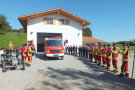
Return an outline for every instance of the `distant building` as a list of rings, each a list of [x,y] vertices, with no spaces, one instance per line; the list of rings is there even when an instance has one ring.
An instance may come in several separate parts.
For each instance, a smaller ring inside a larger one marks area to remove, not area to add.
[[[61,37],[64,43],[65,42],[66,42],[65,45],[82,45],[82,27],[86,26],[92,23],[88,21],[67,11],[63,9],[59,8],[54,8],[56,9],[53,9],[36,13],[26,15],[18,17],[19,20],[22,25],[27,32],[27,41],[29,41],[33,40],[36,48],[37,53],[38,52],[43,51],[43,44],[44,38],[51,37]]]
[[[84,36],[83,37],[83,44],[90,43],[88,44],[93,43],[104,42],[106,42],[92,37]]]

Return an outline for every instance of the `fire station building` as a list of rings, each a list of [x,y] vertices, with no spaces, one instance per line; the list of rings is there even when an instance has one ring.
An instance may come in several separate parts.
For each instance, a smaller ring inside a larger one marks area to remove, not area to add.
[[[56,9],[53,9],[36,13],[26,15],[18,17],[19,20],[22,25],[27,32],[27,41],[29,41],[33,40],[34,42],[35,47],[37,52],[39,52],[43,51],[43,44],[44,38],[57,37],[61,37],[65,45],[78,45],[76,46],[82,45],[82,27],[86,26],[92,23],[88,21],[67,11],[63,9],[59,8],[54,8]]]

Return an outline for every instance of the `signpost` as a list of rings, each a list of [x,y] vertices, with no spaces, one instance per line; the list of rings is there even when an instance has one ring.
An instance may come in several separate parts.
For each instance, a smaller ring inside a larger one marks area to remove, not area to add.
[[[133,63],[132,74],[132,80],[134,77],[134,73],[135,69],[134,71],[135,63],[135,49],[134,52],[134,58]]]

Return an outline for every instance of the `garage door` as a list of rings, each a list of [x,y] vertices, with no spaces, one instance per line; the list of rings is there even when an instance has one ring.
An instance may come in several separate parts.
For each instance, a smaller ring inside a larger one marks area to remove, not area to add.
[[[61,37],[62,39],[62,33],[37,33],[37,52],[43,52],[44,51],[43,44],[44,38],[48,38],[57,37]]]

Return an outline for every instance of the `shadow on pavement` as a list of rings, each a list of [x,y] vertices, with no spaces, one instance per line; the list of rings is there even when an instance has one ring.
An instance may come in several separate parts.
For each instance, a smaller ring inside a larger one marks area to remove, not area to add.
[[[47,69],[51,70],[46,73],[44,73],[46,72],[41,70],[41,72],[39,70],[39,72],[45,74],[43,75],[47,74],[47,77],[50,78],[50,81],[48,78],[47,82],[46,80],[40,82],[46,87],[53,87],[54,90],[72,90],[70,89],[75,90],[71,88],[75,87],[78,88],[82,90],[102,90],[106,89],[117,90],[128,90],[126,89],[134,90],[135,86],[135,80],[134,80],[127,78],[121,78],[111,74],[112,73],[105,72],[105,73],[101,75],[97,75],[94,73],[90,72],[86,72],[78,70],[69,69],[69,68],[63,70],[61,69],[54,69],[50,67]],[[95,72],[97,72],[96,70]]]
[[[47,71],[40,69],[42,70],[38,70],[38,72],[43,74],[46,79],[42,79],[44,80],[40,81],[43,86],[44,84],[45,90],[79,90],[77,89],[84,90],[117,90],[128,90],[126,89],[134,90],[135,88],[135,81],[134,79],[126,78],[116,77],[118,76],[114,75],[110,72],[108,72],[104,70],[100,67],[96,65],[93,63],[89,63],[89,61],[79,57],[75,57],[77,61],[78,60],[81,61],[83,64],[88,66],[89,68],[89,70],[88,71],[84,70],[75,69],[68,67],[70,68],[65,68],[57,69],[50,67],[49,66]],[[38,57],[41,58],[41,56]]]
[[[102,90],[106,89],[117,90],[128,90],[126,89],[134,90],[135,86],[135,81],[134,79],[126,78],[116,77],[118,76],[114,75],[110,72],[108,72],[95,64],[96,63],[90,63],[89,60],[85,60],[85,59],[78,57],[74,57],[78,59],[76,60],[79,60],[84,64],[88,66],[92,71],[89,71],[89,72],[71,69],[70,68],[70,67],[66,69],[62,70],[63,69],[55,69],[50,67],[47,69],[51,70],[46,73],[48,73],[48,77],[54,80],[55,81],[62,81],[58,84],[50,81],[49,82],[43,81],[42,83],[46,86],[51,86],[58,90],[65,90],[72,89],[69,87],[77,87],[82,90]],[[98,72],[102,72],[102,74],[97,74]],[[66,81],[70,81],[70,85],[69,82]]]

